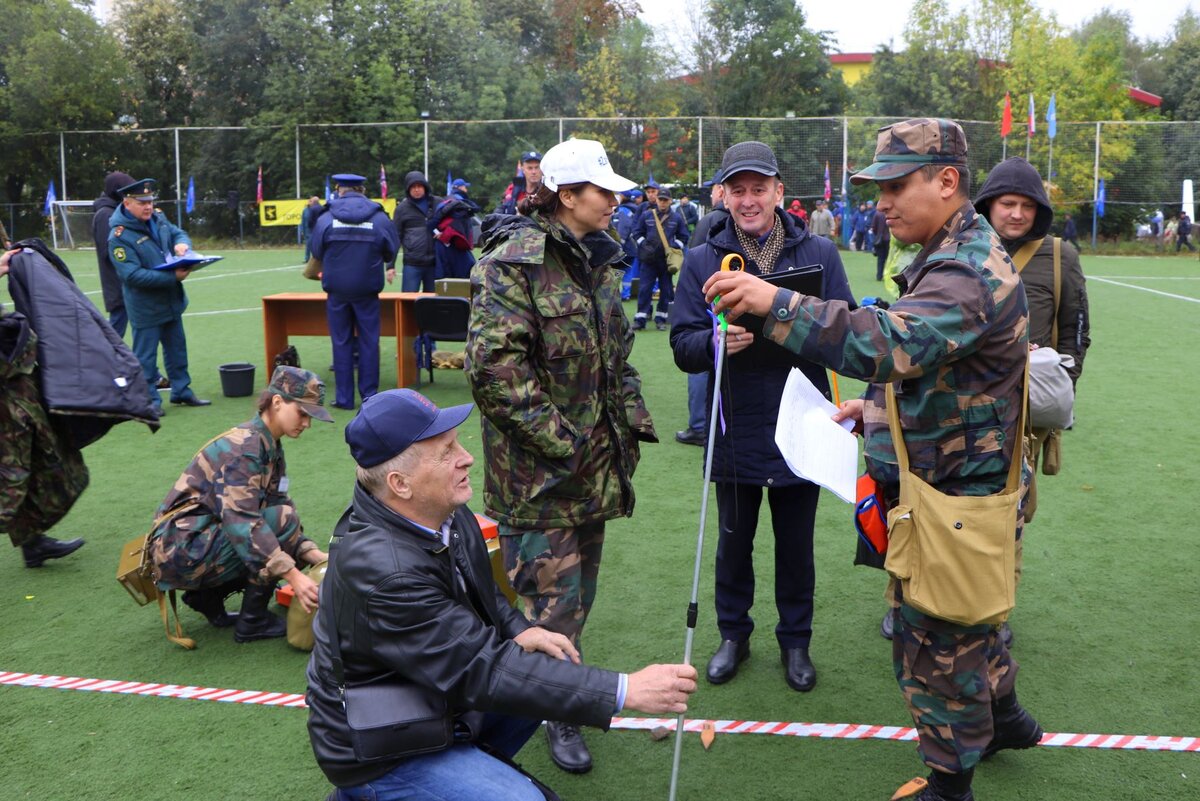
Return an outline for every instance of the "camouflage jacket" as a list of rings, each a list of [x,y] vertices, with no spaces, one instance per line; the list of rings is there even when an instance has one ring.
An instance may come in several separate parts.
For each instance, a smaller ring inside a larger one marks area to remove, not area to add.
[[[868,470],[891,501],[898,496],[899,472],[885,406],[885,382],[897,382],[898,412],[914,474],[947,495],[986,495],[1002,489],[1015,445],[1022,440],[1016,429],[1021,409],[1023,372],[1028,350],[1028,308],[1023,285],[991,226],[966,203],[947,221],[942,234],[928,243],[898,278],[902,296],[888,310],[866,307],[851,311],[844,302],[821,301],[780,289],[763,332],[778,343],[841,374],[871,382],[865,395],[865,453]]]
[[[635,339],[620,302],[621,275],[613,266],[624,257],[620,244],[605,233],[589,234],[581,244],[563,226],[534,217],[490,216],[481,260],[472,270],[472,308],[466,367],[481,414],[486,465],[485,504],[488,514],[513,527],[575,526],[632,514],[634,499],[631,479],[639,458],[638,440],[658,441],[642,397],[639,374],[627,361]]]
[[[0,532],[9,533],[14,545],[24,544],[44,533],[61,520],[88,485],[89,475],[80,451],[69,444],[68,438],[59,435],[42,405],[37,373],[36,352],[37,337],[22,314],[7,314],[0,318],[0,384],[3,388],[3,401],[0,405]]]
[[[199,452],[169,492],[156,513],[156,520],[174,511],[176,515],[158,525],[153,536],[163,540],[155,550],[155,581],[172,586],[192,586],[194,577],[217,565],[204,565],[205,561],[219,558],[214,542],[222,534],[252,573],[268,578],[278,578],[295,567],[295,560],[281,549],[279,542],[263,520],[263,512],[268,506],[294,505],[286,493],[286,468],[282,444],[276,441],[259,416],[212,439]],[[317,545],[301,535],[297,555],[313,548]],[[190,564],[188,576],[170,575]],[[181,560],[175,552],[183,548],[191,558]]]

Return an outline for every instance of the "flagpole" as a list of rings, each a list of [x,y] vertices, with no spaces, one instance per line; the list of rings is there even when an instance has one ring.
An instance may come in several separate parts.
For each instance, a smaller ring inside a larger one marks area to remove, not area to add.
[[[1003,137],[1002,142],[1002,161],[1007,159],[1007,137]]]
[[[1053,178],[1052,166],[1053,158],[1053,139],[1049,139],[1049,148],[1048,167],[1046,177],[1046,182],[1052,182]]]
[[[179,128],[175,126],[174,133],[175,167],[176,179],[175,183],[176,195],[177,226],[182,228],[182,206],[180,194],[181,190],[181,176],[180,153]]]
[[[1029,161],[1031,156],[1031,152],[1032,134],[1029,134],[1027,137],[1026,160]]]

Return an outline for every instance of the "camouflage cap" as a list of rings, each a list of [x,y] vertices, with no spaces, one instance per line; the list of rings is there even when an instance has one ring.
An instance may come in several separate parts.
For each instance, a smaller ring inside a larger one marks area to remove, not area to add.
[[[333,422],[331,415],[323,406],[325,398],[325,385],[317,375],[310,371],[281,364],[275,370],[267,390],[271,393],[299,404],[311,417],[328,422]]]
[[[858,185],[873,181],[883,181],[903,177],[926,165],[967,166],[967,143],[964,131],[956,122],[948,119],[918,118],[896,123],[879,129],[874,163],[849,178],[852,183]]]

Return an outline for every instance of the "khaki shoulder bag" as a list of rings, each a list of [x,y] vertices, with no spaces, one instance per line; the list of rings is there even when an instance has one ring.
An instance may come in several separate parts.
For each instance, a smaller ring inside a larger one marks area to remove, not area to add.
[[[150,562],[149,550],[151,538],[163,523],[178,516],[195,510],[199,505],[191,501],[165,513],[157,518],[149,531],[129,541],[122,546],[116,578],[141,607],[157,599],[165,634],[168,640],[190,651],[197,646],[194,640],[185,636],[178,618],[177,598],[175,589],[165,593],[159,590],[153,579],[153,567]],[[168,599],[175,618],[174,635],[169,624],[167,607]]]
[[[651,212],[654,219],[658,234],[663,246],[666,259],[668,274],[673,275],[678,274],[682,267],[684,259],[683,249],[671,247],[666,239],[664,230],[657,212],[652,210]]]
[[[997,624],[1006,620],[1015,603],[1014,560],[1027,406],[1028,363],[1026,359],[1022,408],[1017,427],[1017,438],[1004,490],[989,496],[954,496],[943,494],[910,471],[908,454],[900,425],[894,387],[889,382],[886,392],[889,426],[900,468],[899,504],[888,512],[889,543],[884,569],[900,582],[904,600],[923,614],[963,625]]]

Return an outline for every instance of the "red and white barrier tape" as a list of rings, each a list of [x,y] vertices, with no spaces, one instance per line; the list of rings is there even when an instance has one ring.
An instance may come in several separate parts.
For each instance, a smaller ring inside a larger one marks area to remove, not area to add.
[[[18,686],[225,702],[232,703],[301,708],[306,706],[303,695],[153,683],[57,676],[0,671],[0,685]],[[699,732],[706,723],[712,723],[718,734],[749,734],[855,740],[872,739],[911,741],[916,740],[916,731],[910,727],[846,724],[686,719],[684,732]],[[1200,752],[1200,737],[1182,737],[1110,734],[1046,733],[1040,746],[1155,751]],[[649,730],[659,727],[675,730],[676,718],[613,717],[612,728],[626,730]]]

